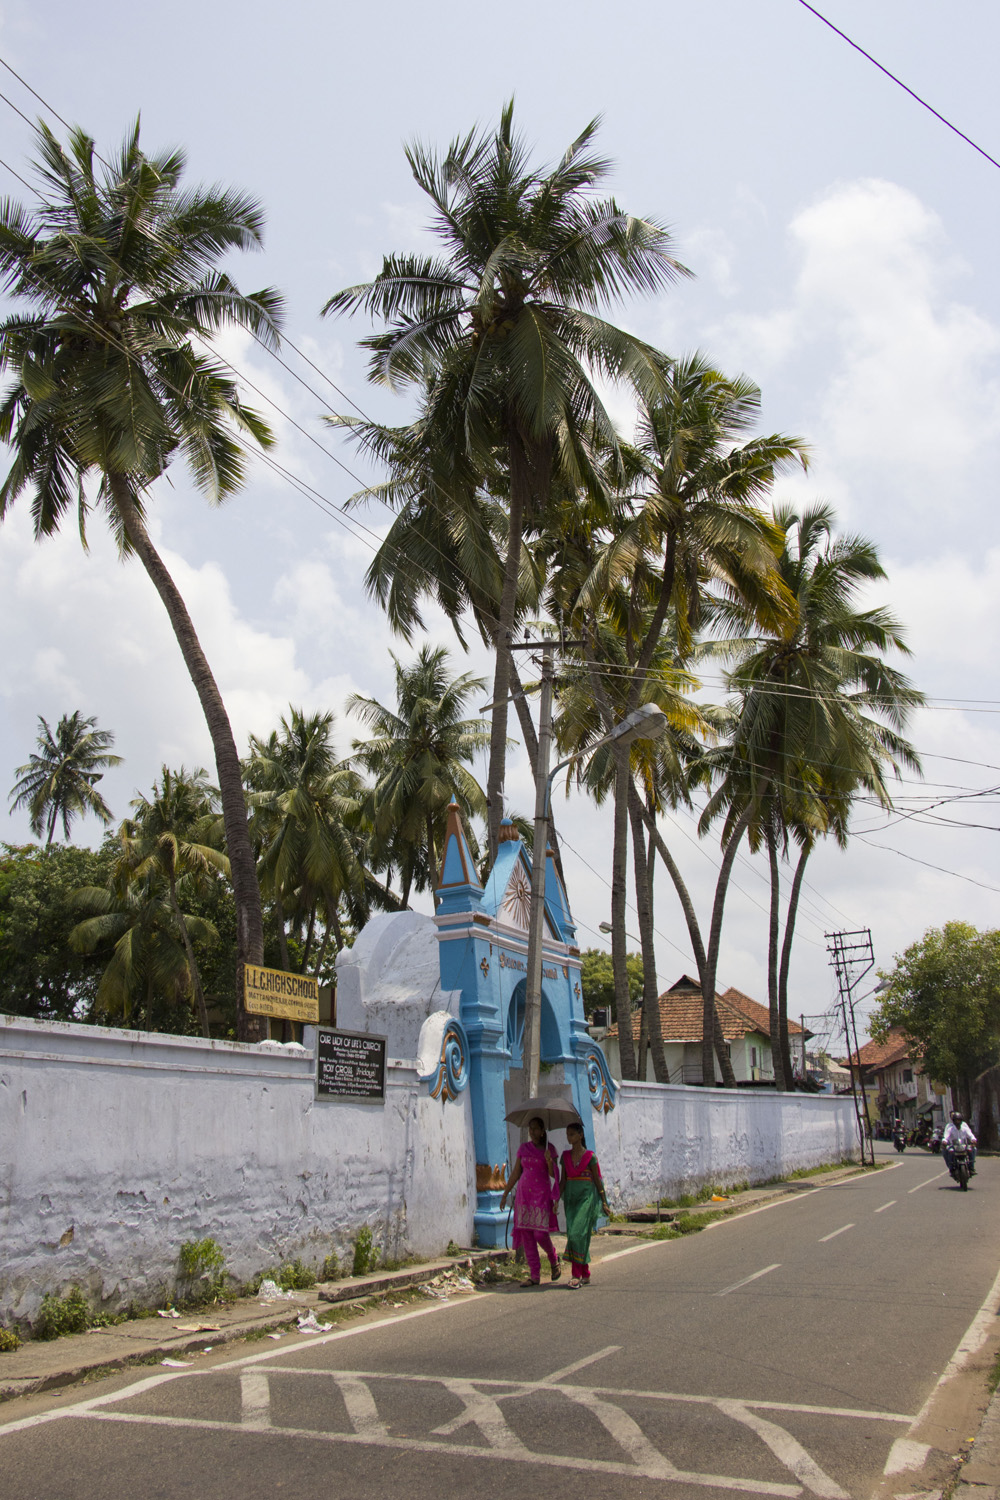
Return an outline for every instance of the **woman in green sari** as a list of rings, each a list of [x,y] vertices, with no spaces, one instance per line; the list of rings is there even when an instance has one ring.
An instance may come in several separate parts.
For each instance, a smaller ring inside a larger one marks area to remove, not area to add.
[[[606,1215],[610,1215],[599,1165],[596,1156],[586,1148],[583,1126],[577,1121],[565,1127],[570,1150],[563,1152],[561,1160],[561,1194],[565,1210],[567,1241],[564,1257],[572,1262],[572,1278],[568,1283],[569,1289],[577,1289],[590,1283],[590,1238],[602,1210]]]

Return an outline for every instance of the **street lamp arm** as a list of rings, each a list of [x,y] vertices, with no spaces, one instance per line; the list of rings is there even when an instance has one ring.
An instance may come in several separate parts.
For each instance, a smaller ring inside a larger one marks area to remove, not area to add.
[[[610,743],[629,744],[638,739],[654,739],[660,737],[666,729],[667,721],[665,714],[653,704],[646,703],[630,714],[610,731],[593,744],[559,762],[548,774],[546,787],[545,810],[547,817],[550,809],[552,784],[559,772],[585,756],[591,756]]]

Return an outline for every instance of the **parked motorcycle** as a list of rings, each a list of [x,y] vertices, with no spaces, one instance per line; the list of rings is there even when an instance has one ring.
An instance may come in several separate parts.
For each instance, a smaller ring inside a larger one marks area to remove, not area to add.
[[[952,1177],[959,1185],[961,1191],[967,1191],[971,1170],[970,1152],[968,1146],[963,1142],[952,1147],[950,1153],[949,1170]]]

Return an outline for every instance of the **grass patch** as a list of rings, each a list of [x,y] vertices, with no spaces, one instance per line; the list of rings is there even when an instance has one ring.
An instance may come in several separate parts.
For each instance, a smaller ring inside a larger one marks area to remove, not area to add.
[[[1000,1351],[998,1351],[994,1358],[988,1377],[987,1384],[987,1388],[991,1394],[995,1393],[1000,1386]]]

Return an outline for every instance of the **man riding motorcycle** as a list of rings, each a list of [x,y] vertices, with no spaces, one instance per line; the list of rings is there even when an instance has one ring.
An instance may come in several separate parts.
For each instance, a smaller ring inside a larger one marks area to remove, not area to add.
[[[970,1176],[975,1174],[975,1166],[977,1139],[959,1111],[952,1111],[949,1123],[944,1132],[942,1139],[942,1152],[950,1172],[953,1168],[954,1160],[954,1148],[961,1142],[968,1144],[970,1159]]]

